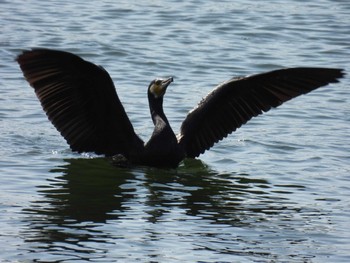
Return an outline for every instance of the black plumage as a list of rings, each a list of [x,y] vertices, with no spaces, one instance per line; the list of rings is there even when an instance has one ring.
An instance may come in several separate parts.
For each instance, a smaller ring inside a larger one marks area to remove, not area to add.
[[[151,82],[148,88],[149,105],[152,119],[155,126],[154,131],[149,141],[145,143],[138,137],[118,97],[113,82],[106,70],[73,54],[67,52],[44,49],[34,49],[29,51],[25,51],[16,58],[27,80],[34,89],[37,96],[50,120],[66,140],[73,151],[82,152],[93,152],[110,156],[117,156],[117,159],[130,164],[135,164],[176,167],[184,158],[195,158],[254,117],[270,110],[293,98],[311,91],[328,84],[337,82],[344,74],[342,69],[322,68],[289,68],[238,78],[233,78],[219,85],[204,98],[187,116],[181,126],[180,133],[175,135],[163,111],[163,98],[167,88],[173,79],[157,79]]]

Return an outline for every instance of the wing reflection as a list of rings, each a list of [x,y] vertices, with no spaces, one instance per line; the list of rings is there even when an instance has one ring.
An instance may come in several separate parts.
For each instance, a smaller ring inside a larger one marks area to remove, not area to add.
[[[44,198],[44,200],[40,200],[34,203],[30,212],[39,213],[59,222],[65,220],[72,220],[78,222],[82,222],[91,221],[97,223],[103,223],[107,220],[117,218],[116,214],[109,213],[116,210],[122,210],[121,204],[126,200],[133,197],[133,192],[126,193],[122,196],[118,194],[119,187],[133,175],[124,169],[118,169],[113,167],[104,159],[68,159],[66,164],[50,171],[60,175],[49,181],[48,185],[38,187],[38,191]]]
[[[188,216],[209,220],[213,223],[223,223],[232,225],[243,224],[249,224],[250,220],[245,220],[248,214],[254,216],[271,212],[275,210],[283,209],[278,204],[271,210],[272,199],[280,199],[272,197],[269,193],[270,184],[265,180],[252,178],[248,175],[238,174],[222,174],[212,170],[199,160],[186,160],[183,166],[178,169],[171,172],[164,170],[150,168],[146,173],[147,182],[145,185],[149,190],[147,205],[156,209],[149,211],[149,221],[156,222],[162,215],[167,213],[175,206],[183,209]],[[256,203],[251,201],[256,199]],[[262,203],[266,203],[265,207]]]
[[[39,243],[38,250],[41,246],[43,250],[57,250],[59,246],[70,244],[66,247],[66,251],[72,250],[76,253],[90,253],[91,251],[77,244],[83,242],[100,242],[107,237],[102,231],[98,230],[98,226],[107,222],[105,221],[119,218],[117,213],[111,213],[114,211],[123,211],[122,203],[133,198],[133,191],[124,192],[123,195],[118,194],[120,185],[134,176],[125,169],[118,169],[112,166],[104,159],[67,159],[65,164],[50,171],[57,175],[55,178],[47,180],[47,184],[38,186],[38,192],[42,198],[32,203],[30,208],[24,210],[26,217],[27,228],[23,232],[27,242],[35,242]],[[53,244],[58,242],[65,242],[58,245]]]

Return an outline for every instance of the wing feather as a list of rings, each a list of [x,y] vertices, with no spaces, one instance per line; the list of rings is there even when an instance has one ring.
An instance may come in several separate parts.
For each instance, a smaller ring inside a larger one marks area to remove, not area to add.
[[[34,49],[29,51],[25,51],[16,58],[26,79],[34,89],[41,104],[49,119],[66,140],[70,146],[72,150],[80,152],[94,152],[98,154],[112,155],[119,153],[128,155],[135,145],[143,145],[143,143],[135,133],[131,123],[118,97],[111,79],[109,75],[104,69],[67,52],[44,49]]]
[[[183,148],[187,157],[193,158],[198,156],[217,142],[247,122],[253,117],[257,116],[274,108],[293,98],[311,91],[327,84],[336,82],[344,75],[343,70],[339,69],[317,68],[288,68],[240,78],[234,78],[219,85],[202,100],[195,109],[190,112],[182,124],[178,138],[179,143]]]

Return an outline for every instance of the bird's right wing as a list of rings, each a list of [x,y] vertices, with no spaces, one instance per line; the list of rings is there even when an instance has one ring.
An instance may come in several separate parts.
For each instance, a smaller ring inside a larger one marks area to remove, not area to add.
[[[248,121],[253,117],[268,111],[273,107],[276,107],[293,98],[311,91],[327,84],[337,82],[337,80],[343,76],[342,70],[338,69],[316,68],[290,68],[239,78],[234,78],[221,84],[204,98],[195,109],[190,112],[182,124],[178,137],[178,141],[184,150],[187,157],[193,158],[198,156],[206,150]]]
[[[26,79],[34,89],[37,96],[49,119],[70,145],[71,149],[78,152],[93,152],[110,156],[119,153],[127,155],[130,150],[137,145],[143,145],[143,143],[135,133],[132,125],[118,97],[111,79],[109,75],[104,69],[67,52],[44,49],[34,49],[22,53],[16,59]]]

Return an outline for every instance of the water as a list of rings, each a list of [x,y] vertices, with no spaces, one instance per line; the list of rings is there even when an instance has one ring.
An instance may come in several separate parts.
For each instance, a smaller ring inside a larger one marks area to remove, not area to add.
[[[175,80],[165,97],[165,112],[177,132],[186,113],[217,84],[234,76],[257,73],[282,67],[303,66],[324,66],[350,69],[350,1],[317,1],[197,1],[80,1],[24,1],[0,1],[0,132],[0,260],[4,262],[350,262],[350,234],[349,226],[350,206],[350,138],[349,75],[338,83],[299,98],[253,120],[196,160],[187,160],[176,170],[137,167],[129,169],[119,169],[111,166],[105,159],[87,154],[74,154],[46,118],[32,90],[24,80],[14,58],[21,50],[33,47],[46,47],[70,51],[105,67],[115,81],[119,95],[138,133],[146,141],[153,129],[147,107],[146,88],[153,77],[174,76]]]

